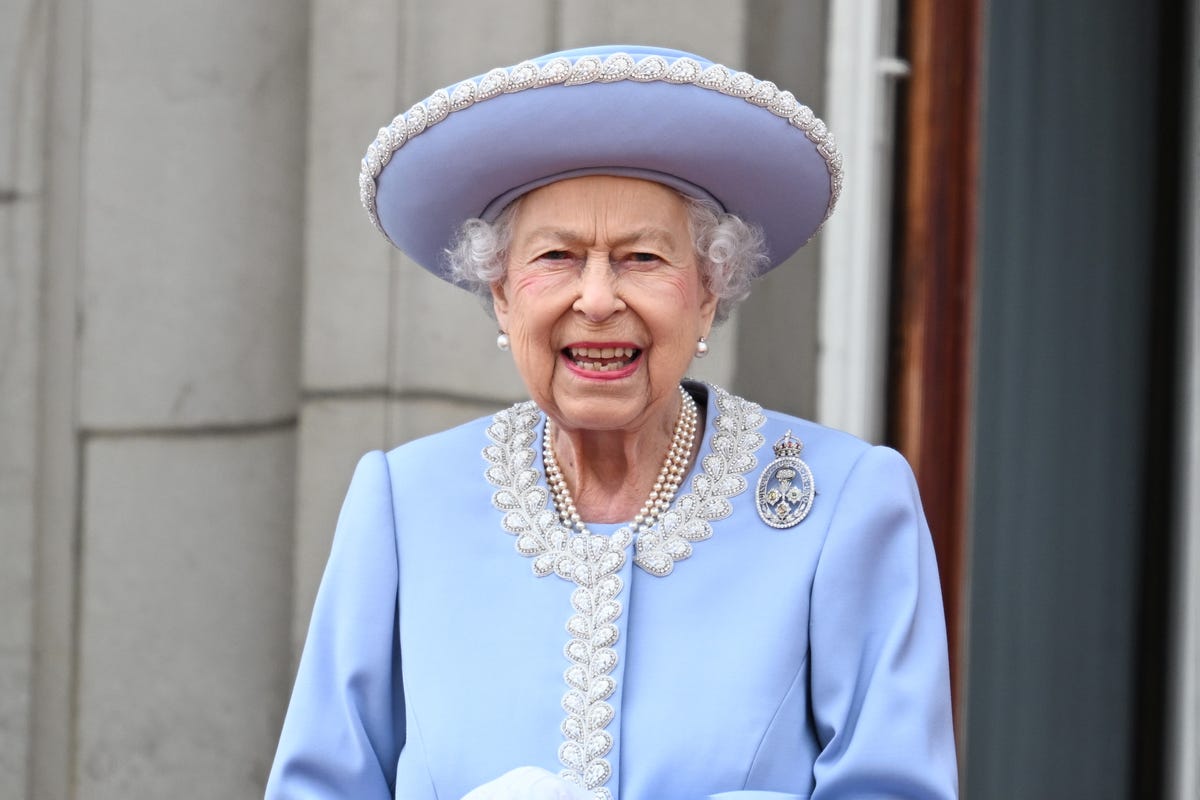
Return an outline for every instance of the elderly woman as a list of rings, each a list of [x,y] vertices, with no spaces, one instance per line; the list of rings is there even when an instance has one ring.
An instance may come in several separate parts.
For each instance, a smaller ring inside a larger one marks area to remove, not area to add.
[[[429,799],[576,798],[607,799],[954,797],[956,787],[943,616],[932,547],[910,470],[897,453],[756,405],[716,387],[683,379],[693,358],[706,354],[709,330],[748,292],[750,280],[782,262],[818,229],[835,202],[842,166],[823,124],[785,91],[685,53],[644,47],[606,47],[548,55],[438,92],[382,130],[364,162],[361,184],[366,208],[385,235],[427,270],[486,296],[531,400],[462,427],[362,458],[341,514],[267,792],[269,798]]]

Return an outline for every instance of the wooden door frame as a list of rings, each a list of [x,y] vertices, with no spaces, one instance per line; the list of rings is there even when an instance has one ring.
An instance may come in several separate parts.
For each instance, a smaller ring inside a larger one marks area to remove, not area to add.
[[[970,483],[969,453],[978,171],[981,127],[982,0],[959,0],[950,4],[933,0],[909,0],[902,8],[902,43],[912,70],[899,115],[895,272],[893,276],[888,440],[907,456],[916,474],[937,553],[946,612],[953,689],[957,708],[963,703],[962,684],[965,674],[966,613],[965,604],[967,500]]]

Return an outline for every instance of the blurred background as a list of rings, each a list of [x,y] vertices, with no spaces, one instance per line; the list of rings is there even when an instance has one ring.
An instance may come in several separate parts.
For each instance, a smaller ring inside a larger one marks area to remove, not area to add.
[[[775,271],[716,337],[701,374],[746,397],[899,447],[915,466],[935,536],[947,606],[965,798],[1200,798],[1200,222],[1200,14],[1186,4],[1104,0],[657,0],[439,0],[0,0],[0,799],[256,798],[264,784],[338,508],[357,456],[490,412],[524,393],[479,304],[410,265],[373,230],[358,202],[358,162],[378,128],[438,87],[557,48],[626,41],[685,48],[789,88],[831,125],[846,159],[847,182],[837,215],[789,267]]]

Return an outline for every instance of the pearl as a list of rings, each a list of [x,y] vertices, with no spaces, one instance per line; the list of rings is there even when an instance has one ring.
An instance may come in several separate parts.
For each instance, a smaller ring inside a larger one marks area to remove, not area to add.
[[[698,426],[698,410],[694,399],[680,386],[682,404],[680,414],[674,429],[673,438],[656,482],[646,501],[632,520],[633,533],[649,531],[670,505],[683,480],[695,446],[695,436]],[[543,436],[543,457],[545,471],[557,514],[564,524],[582,533],[590,533],[580,517],[553,450],[553,427],[551,421],[547,419]]]

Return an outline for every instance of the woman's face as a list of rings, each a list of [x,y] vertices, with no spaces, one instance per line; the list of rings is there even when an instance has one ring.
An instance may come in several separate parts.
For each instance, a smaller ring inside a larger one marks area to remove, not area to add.
[[[673,190],[646,180],[606,176],[587,176],[554,183],[527,193],[517,211],[504,279],[493,285],[494,306],[500,327],[510,335],[513,358],[533,400],[563,429],[634,431],[675,414],[677,387],[693,357],[698,337],[708,335],[717,301],[701,280],[684,202]]]

